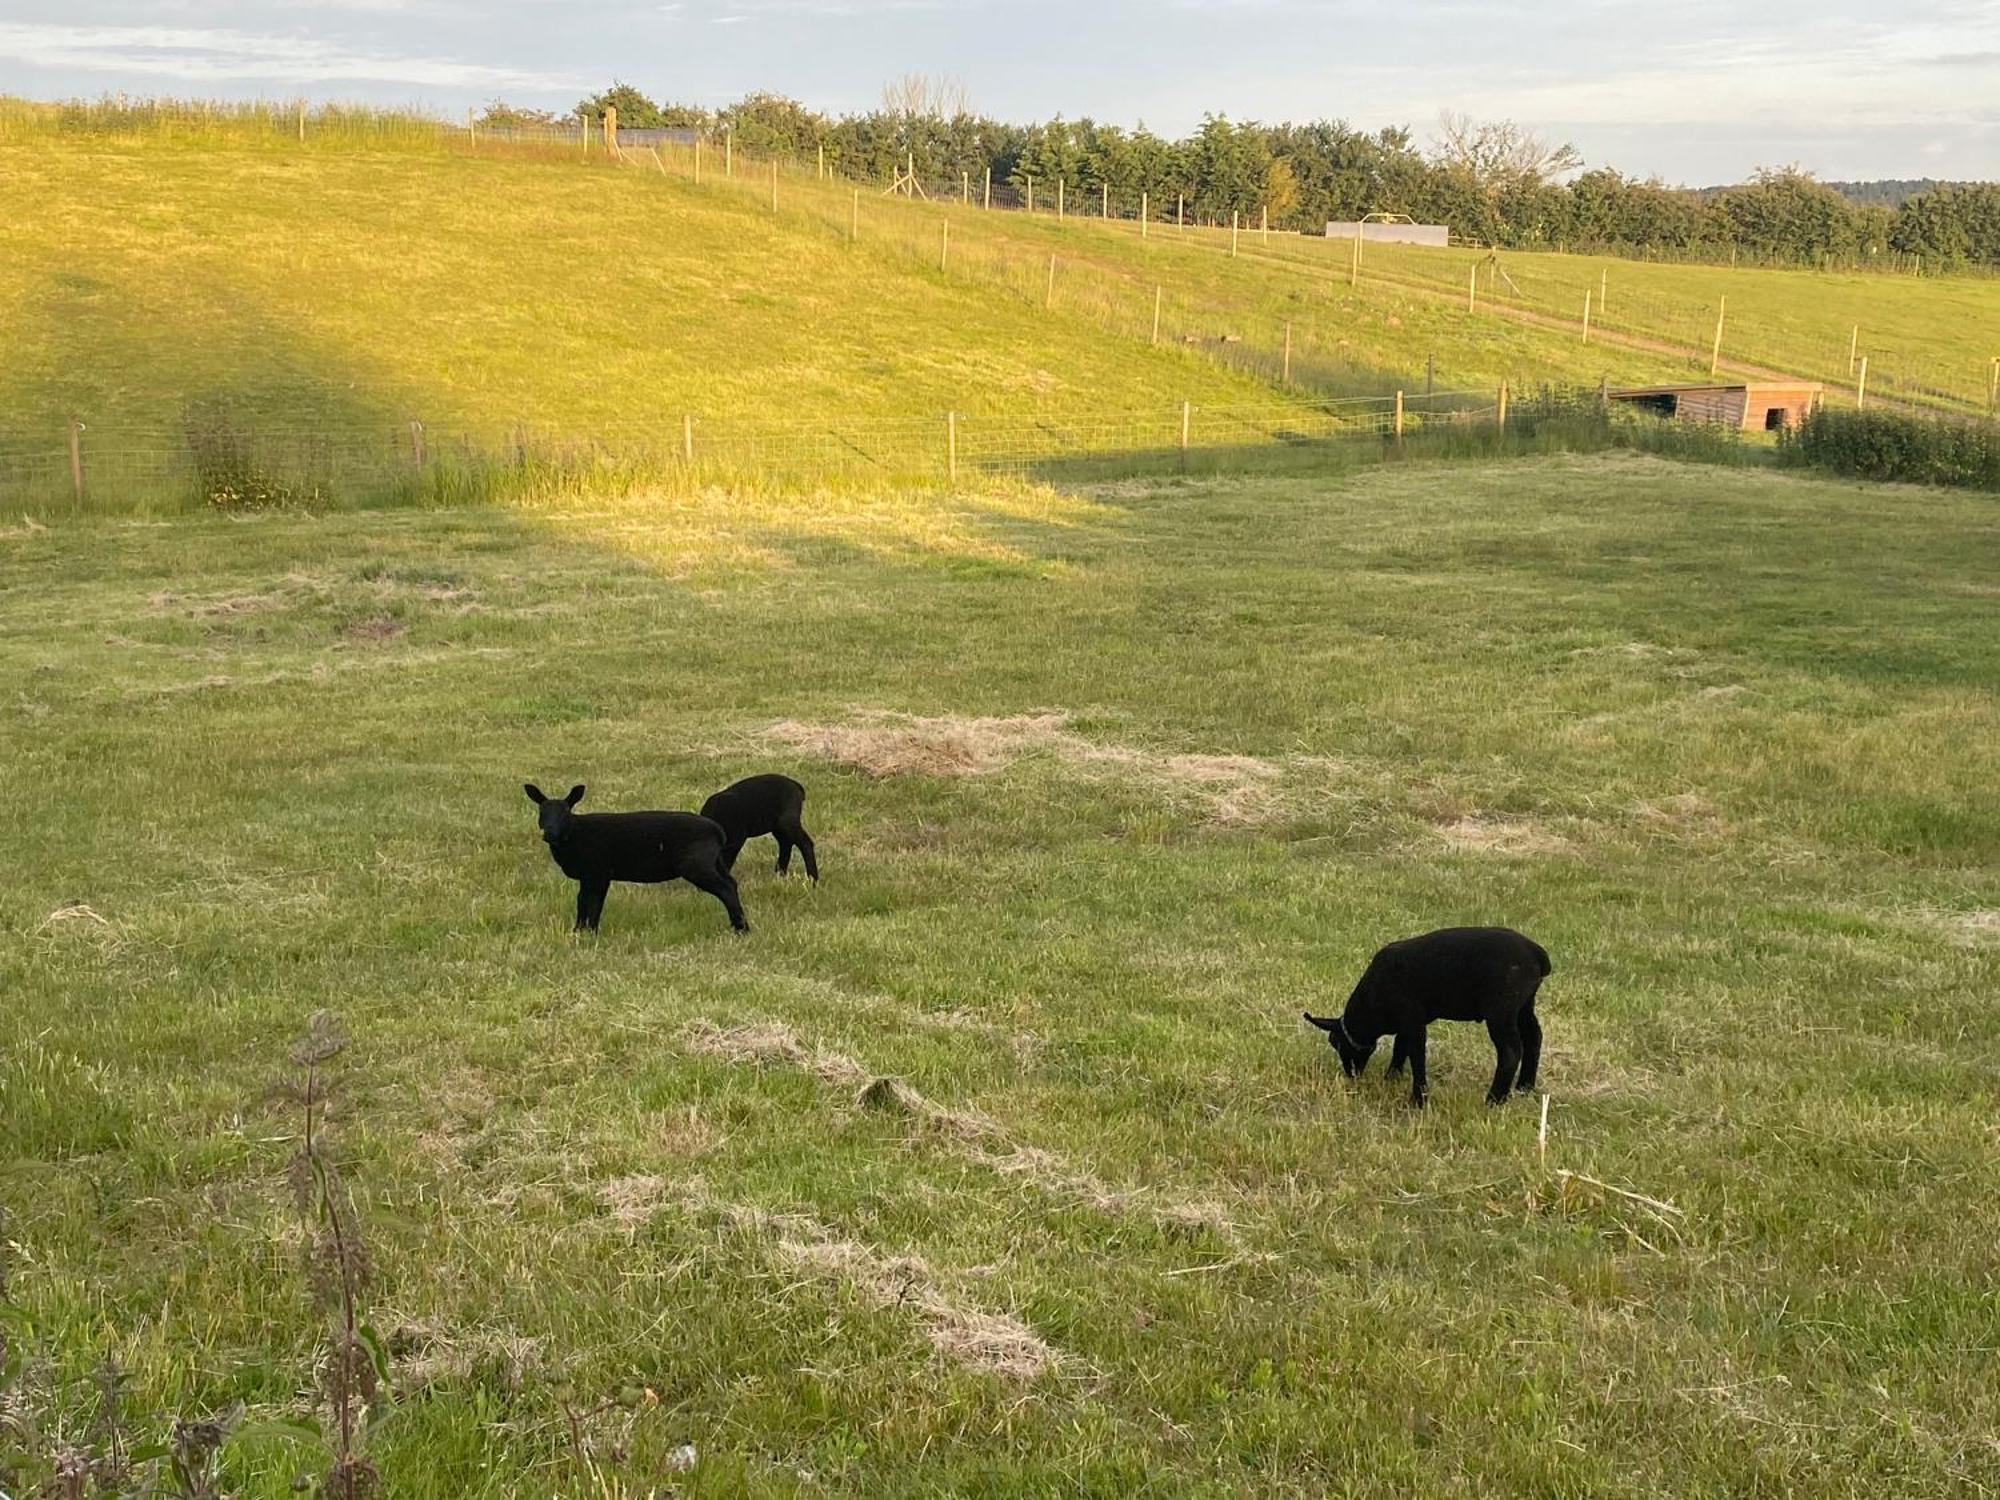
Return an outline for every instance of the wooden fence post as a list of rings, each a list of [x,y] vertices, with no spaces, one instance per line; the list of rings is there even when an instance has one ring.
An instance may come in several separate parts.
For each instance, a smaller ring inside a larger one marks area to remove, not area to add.
[[[579,117],[579,130],[582,153],[586,158],[589,153],[588,147],[590,135],[588,112],[580,106],[577,112]]]
[[[1599,414],[1601,418],[1608,418],[1610,407],[1610,399],[1608,381],[1608,374],[1601,375],[1597,396]]]
[[[412,420],[409,425],[412,441],[413,466],[421,471],[426,465],[426,449],[424,425],[421,420]]]
[[[1238,254],[1239,212],[1232,210],[1231,245],[1230,253],[1233,258]]]
[[[1032,215],[1034,211],[1034,180],[1030,177],[1025,180],[1025,210],[1027,214]]]
[[[1268,234],[1269,230],[1268,219],[1268,205],[1261,205],[1260,210],[1260,219],[1261,243],[1264,247],[1268,247]]]
[[[1713,342],[1710,372],[1712,376],[1716,374],[1719,367],[1719,355],[1723,334],[1726,311],[1726,297],[1721,297],[1719,301],[1717,322]]]
[[[694,458],[693,433],[693,423],[692,414],[684,413],[682,428],[682,456],[684,461],[691,464]]]
[[[297,110],[297,138],[300,143],[304,143],[306,136],[306,116],[307,110],[306,101],[302,98],[298,101]]]
[[[1056,269],[1056,257],[1053,253],[1049,256],[1045,300],[1045,310],[1052,308]]]
[[[1176,227],[1184,231],[1185,227],[1185,199],[1184,194],[1177,194]]]
[[[1403,391],[1399,389],[1395,394],[1394,415],[1394,436],[1399,445],[1402,441],[1404,436],[1404,418],[1405,404]]]
[[[607,154],[615,158],[618,150],[617,139],[617,114],[615,106],[606,105],[603,117],[603,127]]]
[[[1468,289],[1468,313],[1476,312],[1477,269],[1478,269],[1476,261],[1471,268]]]
[[[961,200],[962,206],[969,206],[969,170],[961,170]]]
[[[733,130],[725,131],[725,178],[733,178]]]
[[[991,170],[989,165],[984,169],[983,182],[982,205],[984,209],[991,210]]]
[[[1151,337],[1151,343],[1157,346],[1159,339],[1163,290],[1160,285],[1156,284]]]
[[[1857,387],[1856,410],[1865,408],[1865,396],[1868,367],[1868,356],[1861,356],[1859,360],[1859,369]]]
[[[942,220],[942,232],[940,262],[940,272],[944,272],[948,266],[949,242],[949,218]]]
[[[1362,243],[1362,222],[1356,222],[1351,262],[1350,287],[1358,286],[1358,272],[1361,259]]]
[[[1180,452],[1180,466],[1184,472],[1187,466],[1190,438],[1191,416],[1191,403],[1184,399],[1182,406],[1179,452]]]
[[[1597,300],[1597,311],[1601,320],[1608,305],[1608,268],[1601,268],[1599,294]]]
[[[1108,206],[1108,181],[1101,184],[1101,218],[1108,220],[1110,216]]]
[[[1583,310],[1582,327],[1582,342],[1587,346],[1589,338],[1592,298],[1591,290],[1587,288]]]
[[[1140,210],[1140,225],[1142,240],[1148,236],[1148,221],[1149,199],[1148,194],[1142,190]]]
[[[83,502],[85,494],[81,440],[84,424],[72,416],[68,424],[69,452],[74,496],[79,505]]]
[[[1848,374],[1850,378],[1853,376],[1858,352],[1858,324],[1852,326],[1850,344],[1850,354],[1848,366]]]
[[[1498,432],[1504,435],[1506,429],[1509,401],[1509,386],[1507,381],[1503,380],[1498,389],[1496,411],[1496,427]]]
[[[823,142],[817,146],[816,173],[816,180],[823,180],[825,176],[825,156]]]
[[[1989,411],[1997,417],[2000,417],[2000,357],[1996,357],[1990,362],[1989,379]]]
[[[947,456],[948,478],[955,481],[957,473],[957,432],[955,412],[947,412]]]
[[[1289,384],[1291,379],[1292,323],[1288,319],[1284,326],[1282,366],[1282,383]]]
[[[1066,179],[1059,176],[1056,215],[1059,221],[1065,217],[1065,201]]]

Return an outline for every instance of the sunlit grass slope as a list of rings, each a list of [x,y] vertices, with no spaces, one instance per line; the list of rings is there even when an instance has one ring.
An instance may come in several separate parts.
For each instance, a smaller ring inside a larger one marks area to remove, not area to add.
[[[1028,417],[1265,398],[1267,386],[1182,352],[1109,337],[1085,320],[940,275],[886,249],[762,211],[735,194],[697,190],[634,171],[512,154],[353,150],[304,152],[68,141],[0,148],[0,320],[8,345],[0,371],[0,436],[60,440],[68,418],[86,421],[94,442],[174,429],[189,402],[222,400],[256,424],[369,430],[414,419],[503,437],[518,423],[540,433],[587,436],[679,428],[683,414],[739,426],[938,419],[947,409]]]

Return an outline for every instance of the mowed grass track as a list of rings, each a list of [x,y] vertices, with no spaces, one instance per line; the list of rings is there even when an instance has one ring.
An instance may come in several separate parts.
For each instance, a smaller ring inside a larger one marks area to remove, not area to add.
[[[650,1386],[621,1476],[644,1491],[675,1444],[700,1447],[687,1494],[1957,1495],[2000,1485],[1995,1166],[2000,526],[1983,500],[1611,458],[1382,469],[1344,478],[768,502],[740,493],[558,513],[393,513],[16,529],[0,540],[8,881],[0,897],[0,1172],[17,1304],[79,1404],[103,1355],[131,1369],[135,1408],[299,1413],[319,1346],[283,1172],[297,1122],[266,1090],[311,1012],[334,1008],[354,1035],[332,1127],[378,1270],[368,1312],[396,1348],[402,1396],[373,1449],[398,1497],[597,1492],[571,1457],[560,1406]],[[1434,1030],[1429,1113],[1377,1076],[1350,1086],[1297,1012],[1334,1007],[1380,940],[1464,920],[1517,924],[1549,947],[1546,1162],[1531,1101],[1484,1107],[1491,1048],[1473,1027]],[[750,937],[688,888],[614,889],[601,938],[580,943],[518,783],[590,784],[588,807],[683,805],[752,768],[802,776],[825,883],[777,882],[759,845],[742,863]],[[238,1491],[273,1498],[322,1461],[305,1442],[262,1436],[230,1452]],[[875,1073],[915,1090],[881,1110],[856,1104]],[[1673,1205],[1652,1210],[1564,1171]]]

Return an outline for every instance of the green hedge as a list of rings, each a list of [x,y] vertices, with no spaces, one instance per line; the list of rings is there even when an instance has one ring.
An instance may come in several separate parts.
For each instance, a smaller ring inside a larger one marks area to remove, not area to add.
[[[2000,491],[2000,423],[1909,416],[1894,412],[1820,407],[1786,438],[1783,447],[1788,460],[1839,473],[1880,480],[1964,487]]]

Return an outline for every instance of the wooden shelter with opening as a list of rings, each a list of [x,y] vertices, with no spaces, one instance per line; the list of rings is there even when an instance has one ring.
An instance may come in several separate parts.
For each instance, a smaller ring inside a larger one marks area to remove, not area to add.
[[[1611,389],[1607,394],[1611,401],[1620,402],[1677,420],[1729,426],[1748,431],[1780,431],[1796,427],[1823,398],[1823,385],[1809,382],[1755,383],[1724,383],[1713,382]]]

